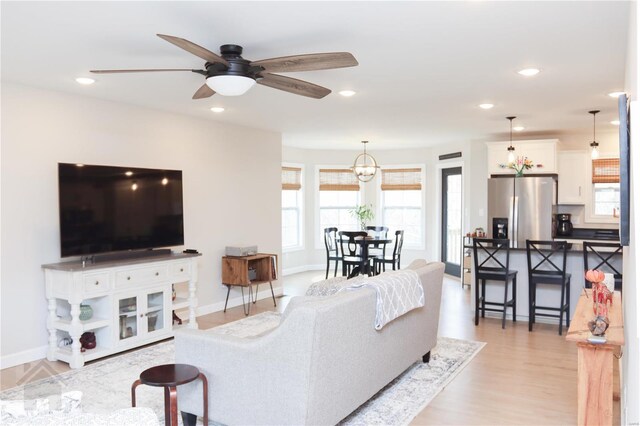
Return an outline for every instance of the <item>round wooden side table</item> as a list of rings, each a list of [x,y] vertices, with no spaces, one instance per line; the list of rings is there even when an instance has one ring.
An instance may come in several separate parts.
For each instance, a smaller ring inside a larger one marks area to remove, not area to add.
[[[196,367],[185,364],[166,364],[153,367],[146,370],[140,374],[140,378],[133,383],[131,389],[132,407],[136,407],[135,389],[141,384],[165,388],[164,389],[165,426],[178,426],[177,392],[176,387],[193,381],[198,378],[202,381],[203,389],[203,424],[208,425],[208,385],[206,377]]]

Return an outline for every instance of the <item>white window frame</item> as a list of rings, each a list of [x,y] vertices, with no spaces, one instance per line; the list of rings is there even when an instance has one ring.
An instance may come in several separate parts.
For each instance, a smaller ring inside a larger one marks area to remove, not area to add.
[[[596,223],[619,224],[619,217],[615,217],[612,215],[595,215],[595,185],[591,182],[593,170],[593,162],[589,156],[588,177],[588,184],[590,189],[586,195],[586,203],[584,211],[584,219],[585,223]],[[614,158],[619,157],[618,153],[609,152],[607,153],[600,153],[599,158]]]
[[[281,167],[295,167],[301,169],[300,179],[301,183],[301,188],[298,192],[298,216],[299,214],[298,226],[299,244],[294,246],[281,247],[282,253],[286,253],[305,250],[305,237],[304,233],[305,225],[305,211],[304,207],[305,203],[305,169],[304,164],[292,163],[282,163]],[[281,211],[284,210],[281,199]],[[281,193],[285,190],[281,189]]]
[[[419,168],[421,171],[421,209],[420,219],[421,223],[420,238],[420,244],[410,244],[405,241],[403,244],[403,250],[425,250],[426,246],[425,236],[426,234],[426,169],[425,164],[395,164],[391,165],[381,165],[379,169]],[[376,190],[378,200],[377,215],[381,218],[379,222],[383,226],[387,226],[384,222],[384,192],[381,188],[382,182],[382,174],[380,171],[376,179]],[[394,236],[389,235],[388,238],[393,239]]]
[[[315,165],[314,192],[314,202],[316,207],[315,209],[314,220],[315,248],[319,250],[325,250],[324,240],[321,236],[322,234],[320,226],[320,207],[319,172],[320,169],[332,169],[339,168],[348,169],[353,165],[341,165],[332,164],[328,165]],[[359,205],[366,204],[364,186],[361,182],[360,189],[358,192],[359,196]]]

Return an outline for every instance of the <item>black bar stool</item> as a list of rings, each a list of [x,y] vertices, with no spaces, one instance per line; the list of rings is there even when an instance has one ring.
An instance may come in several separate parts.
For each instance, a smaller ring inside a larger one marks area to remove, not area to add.
[[[532,331],[536,316],[559,318],[559,335],[562,335],[563,314],[565,314],[566,327],[569,328],[570,316],[570,286],[571,274],[566,272],[566,267],[568,243],[564,241],[550,241],[526,240],[527,253],[529,302],[529,331]],[[560,307],[538,306],[536,300],[537,288],[539,284],[560,285]],[[558,314],[547,313],[556,310]],[[541,313],[537,310],[547,311]]]
[[[583,255],[585,272],[589,270],[596,269],[608,273],[613,273],[614,277],[615,290],[622,291],[622,282],[623,276],[619,268],[622,268],[622,246],[617,243],[603,243],[583,241]],[[591,288],[591,283],[585,279],[585,288]],[[611,264],[617,259],[619,259],[620,266],[615,266]]]
[[[498,312],[502,312],[502,328],[505,329],[507,308],[512,307],[512,316],[514,323],[516,320],[516,301],[517,271],[509,269],[509,247],[510,243],[508,239],[485,239],[473,238],[473,244],[475,275],[475,325],[477,326],[479,322],[479,315],[481,309],[483,319],[485,316],[485,311]],[[486,280],[495,281],[500,281],[504,283],[504,300],[502,303],[498,302],[486,302]],[[512,295],[510,300],[508,300],[508,290],[510,280],[512,284]],[[501,306],[503,309],[486,308],[486,305],[495,306]]]

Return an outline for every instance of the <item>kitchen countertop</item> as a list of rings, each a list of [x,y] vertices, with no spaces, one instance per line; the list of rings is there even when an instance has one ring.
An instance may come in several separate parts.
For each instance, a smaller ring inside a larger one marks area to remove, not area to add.
[[[557,235],[554,239],[558,240],[565,239],[590,240],[617,241],[619,241],[619,233],[618,229],[609,229],[587,228],[574,228],[571,234],[567,235]]]
[[[522,252],[526,251],[526,240],[519,240],[515,241],[510,241],[510,250],[515,251],[522,251]],[[578,252],[581,254],[583,250],[583,245],[580,243],[575,243],[571,242],[573,243],[568,243],[568,252]],[[473,249],[473,242],[466,238],[465,237],[464,246],[465,249]]]

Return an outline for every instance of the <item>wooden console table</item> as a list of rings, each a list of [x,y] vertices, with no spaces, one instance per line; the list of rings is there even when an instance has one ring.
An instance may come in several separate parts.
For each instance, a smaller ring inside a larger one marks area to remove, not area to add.
[[[257,302],[258,285],[264,283],[269,283],[275,308],[276,302],[272,284],[272,281],[277,279],[277,254],[259,253],[254,255],[241,257],[227,256],[222,256],[222,284],[227,286],[228,289],[225,304],[224,312],[226,312],[231,286],[240,286],[242,292],[243,308],[245,315],[249,316],[251,303]],[[249,299],[246,306],[244,300],[244,289],[246,286],[249,290]],[[252,285],[256,285],[255,295],[252,300]]]
[[[587,325],[589,321],[593,319],[593,303],[589,289],[579,299],[571,324],[566,337],[567,341],[576,342],[578,349],[578,425],[611,425],[613,416],[613,369],[614,355],[624,343],[623,327],[621,292],[615,292],[612,305],[609,310],[610,325],[606,333],[607,342],[603,344],[590,344],[587,339],[591,335]]]

